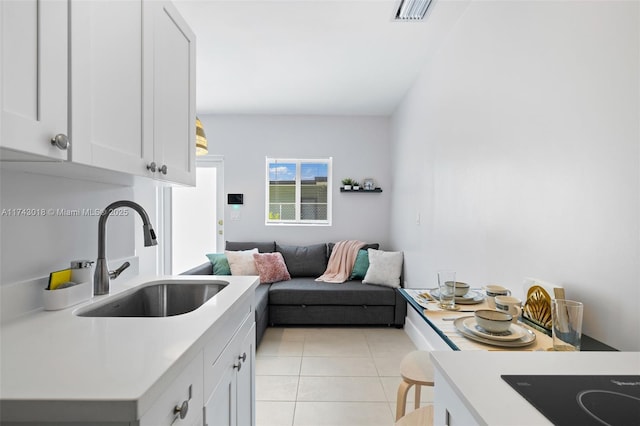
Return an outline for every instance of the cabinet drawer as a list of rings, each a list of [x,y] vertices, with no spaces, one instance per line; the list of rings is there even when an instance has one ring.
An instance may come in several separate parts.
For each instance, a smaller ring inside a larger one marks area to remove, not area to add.
[[[203,355],[201,351],[189,364],[177,378],[172,382],[140,420],[140,426],[183,425],[202,425],[202,408],[204,404],[203,391]],[[177,407],[182,407],[186,400],[188,406],[187,415],[181,420],[180,414],[175,411]]]
[[[205,348],[204,379],[204,395],[210,395],[220,380],[225,375],[228,370],[233,370],[233,366],[238,361],[238,357],[242,355],[241,351],[242,347],[243,339],[237,336],[245,336],[250,330],[254,323],[253,312],[246,316],[242,322],[240,327],[234,337],[219,356],[214,359],[206,356],[207,351]],[[252,355],[247,353],[247,358]]]
[[[204,358],[205,372],[207,367],[213,365],[220,356],[246,319],[249,318],[253,321],[255,315],[253,307],[253,295],[248,295],[241,300],[226,313],[208,333],[208,342],[204,349]]]

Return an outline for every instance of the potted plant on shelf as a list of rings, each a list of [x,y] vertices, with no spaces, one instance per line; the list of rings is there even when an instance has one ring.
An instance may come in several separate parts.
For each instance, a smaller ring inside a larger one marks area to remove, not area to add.
[[[359,191],[360,187],[360,186],[359,182],[358,182],[354,180],[353,182],[352,180],[352,187],[354,191]]]
[[[343,189],[346,190],[351,190],[353,182],[351,178],[344,178],[343,180],[342,178]]]

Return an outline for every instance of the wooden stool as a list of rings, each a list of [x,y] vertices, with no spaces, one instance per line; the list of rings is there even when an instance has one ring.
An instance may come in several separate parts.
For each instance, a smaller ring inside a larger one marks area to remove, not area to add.
[[[413,351],[405,356],[402,360],[400,366],[400,373],[403,380],[399,386],[397,393],[396,421],[403,417],[405,413],[407,394],[411,386],[415,386],[415,399],[414,406],[417,410],[420,405],[421,386],[434,386],[434,374],[433,367],[429,358],[429,352],[425,351]]]
[[[395,426],[433,426],[433,406],[429,405],[415,410],[404,416],[399,420],[395,424]]]

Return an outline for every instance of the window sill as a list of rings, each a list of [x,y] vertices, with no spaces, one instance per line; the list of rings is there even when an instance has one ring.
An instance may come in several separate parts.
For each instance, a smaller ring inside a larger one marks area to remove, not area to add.
[[[322,227],[331,226],[331,222],[316,223],[298,222],[265,222],[266,227],[267,226],[303,226]]]

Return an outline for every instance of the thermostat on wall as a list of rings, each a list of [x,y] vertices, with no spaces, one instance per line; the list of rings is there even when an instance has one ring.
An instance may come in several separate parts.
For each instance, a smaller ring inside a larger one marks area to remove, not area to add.
[[[232,193],[228,194],[228,204],[231,205],[242,205],[243,203],[243,194],[230,194]]]

